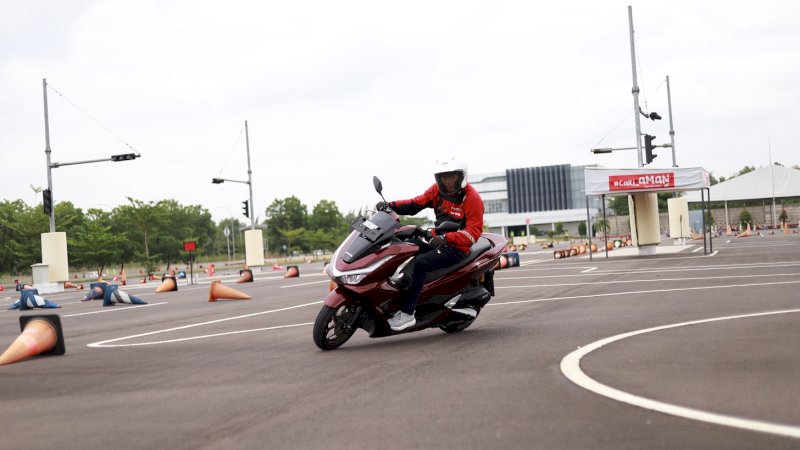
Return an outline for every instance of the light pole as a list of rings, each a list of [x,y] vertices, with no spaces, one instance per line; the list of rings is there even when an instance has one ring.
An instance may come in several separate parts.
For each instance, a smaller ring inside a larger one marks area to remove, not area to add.
[[[247,181],[222,178],[212,178],[212,184],[223,184],[225,181],[238,183],[247,184],[249,188],[249,205],[250,207],[249,214],[251,221],[251,229],[255,231],[255,215],[253,209],[253,200],[252,177],[252,173],[250,159],[249,136],[248,125],[246,120],[245,122],[246,144],[247,152],[248,172],[248,177]]]
[[[49,217],[49,233],[42,233],[42,263],[49,266],[49,277],[51,281],[66,281],[68,277],[68,260],[66,244],[66,233],[56,233],[55,218],[55,204],[53,194],[52,169],[64,166],[109,161],[114,162],[132,160],[142,156],[138,153],[132,153],[113,155],[107,158],[62,163],[56,162],[51,162],[51,152],[49,130],[49,112],[47,96],[47,80],[42,78],[43,90],[44,116],[45,131],[47,175],[48,187],[43,192],[43,210]]]
[[[671,141],[672,155],[672,167],[678,167],[676,163],[675,142],[675,133],[673,127],[673,122],[671,101],[671,97],[669,77],[667,74],[666,79],[667,92],[668,100],[668,106],[669,124],[670,128],[669,132]]]

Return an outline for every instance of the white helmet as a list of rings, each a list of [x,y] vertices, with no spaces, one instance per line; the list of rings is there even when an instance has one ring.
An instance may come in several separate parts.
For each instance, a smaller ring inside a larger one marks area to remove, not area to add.
[[[457,172],[458,178],[455,185],[460,187],[458,190],[465,188],[467,184],[467,178],[468,170],[466,164],[452,157],[437,160],[434,165],[434,174],[436,182],[442,194],[449,194],[454,195],[458,192],[449,193],[442,182],[441,177],[442,174]]]

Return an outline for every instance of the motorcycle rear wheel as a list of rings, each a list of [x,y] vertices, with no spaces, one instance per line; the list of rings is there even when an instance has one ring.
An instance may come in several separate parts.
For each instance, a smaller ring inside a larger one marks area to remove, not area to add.
[[[323,350],[332,350],[337,348],[344,344],[355,332],[357,328],[355,325],[356,318],[352,315],[357,314],[355,306],[342,305],[337,308],[334,308],[324,305],[320,311],[315,321],[313,332],[313,338],[316,345]]]

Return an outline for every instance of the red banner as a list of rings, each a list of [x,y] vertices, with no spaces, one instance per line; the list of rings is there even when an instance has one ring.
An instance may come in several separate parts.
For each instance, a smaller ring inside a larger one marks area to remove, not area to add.
[[[609,190],[614,191],[645,190],[650,189],[670,188],[675,186],[675,177],[673,172],[666,172],[662,173],[639,174],[621,175],[609,175]]]

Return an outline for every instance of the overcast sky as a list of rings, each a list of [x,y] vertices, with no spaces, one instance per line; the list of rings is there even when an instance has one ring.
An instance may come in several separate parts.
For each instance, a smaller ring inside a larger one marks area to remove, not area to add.
[[[83,208],[110,208],[127,203],[126,196],[150,202],[172,197],[184,205],[204,205],[217,220],[239,213],[248,193],[246,184],[211,184],[211,178],[248,179],[244,122],[248,120],[255,209],[260,217],[273,199],[296,195],[310,210],[321,198],[335,201],[343,213],[378,201],[370,177],[380,176],[387,200],[416,196],[432,183],[431,166],[436,158],[455,154],[469,165],[471,174],[556,164],[636,167],[635,151],[593,155],[591,147],[635,147],[631,60],[627,6],[632,4],[641,108],[664,117],[655,122],[642,118],[642,132],[657,135],[656,143],[670,142],[665,77],[669,74],[678,166],[705,168],[718,177],[732,175],[745,165],[765,166],[771,159],[788,166],[800,163],[797,132],[800,119],[800,1],[538,2],[526,1],[344,1],[0,0],[0,142],[2,199],[41,203],[31,187],[47,187],[42,79],[47,78],[52,162],[84,161],[137,150],[143,158],[128,162],[79,165],[53,169],[54,198]],[[672,151],[661,148],[652,167],[670,167]]]

